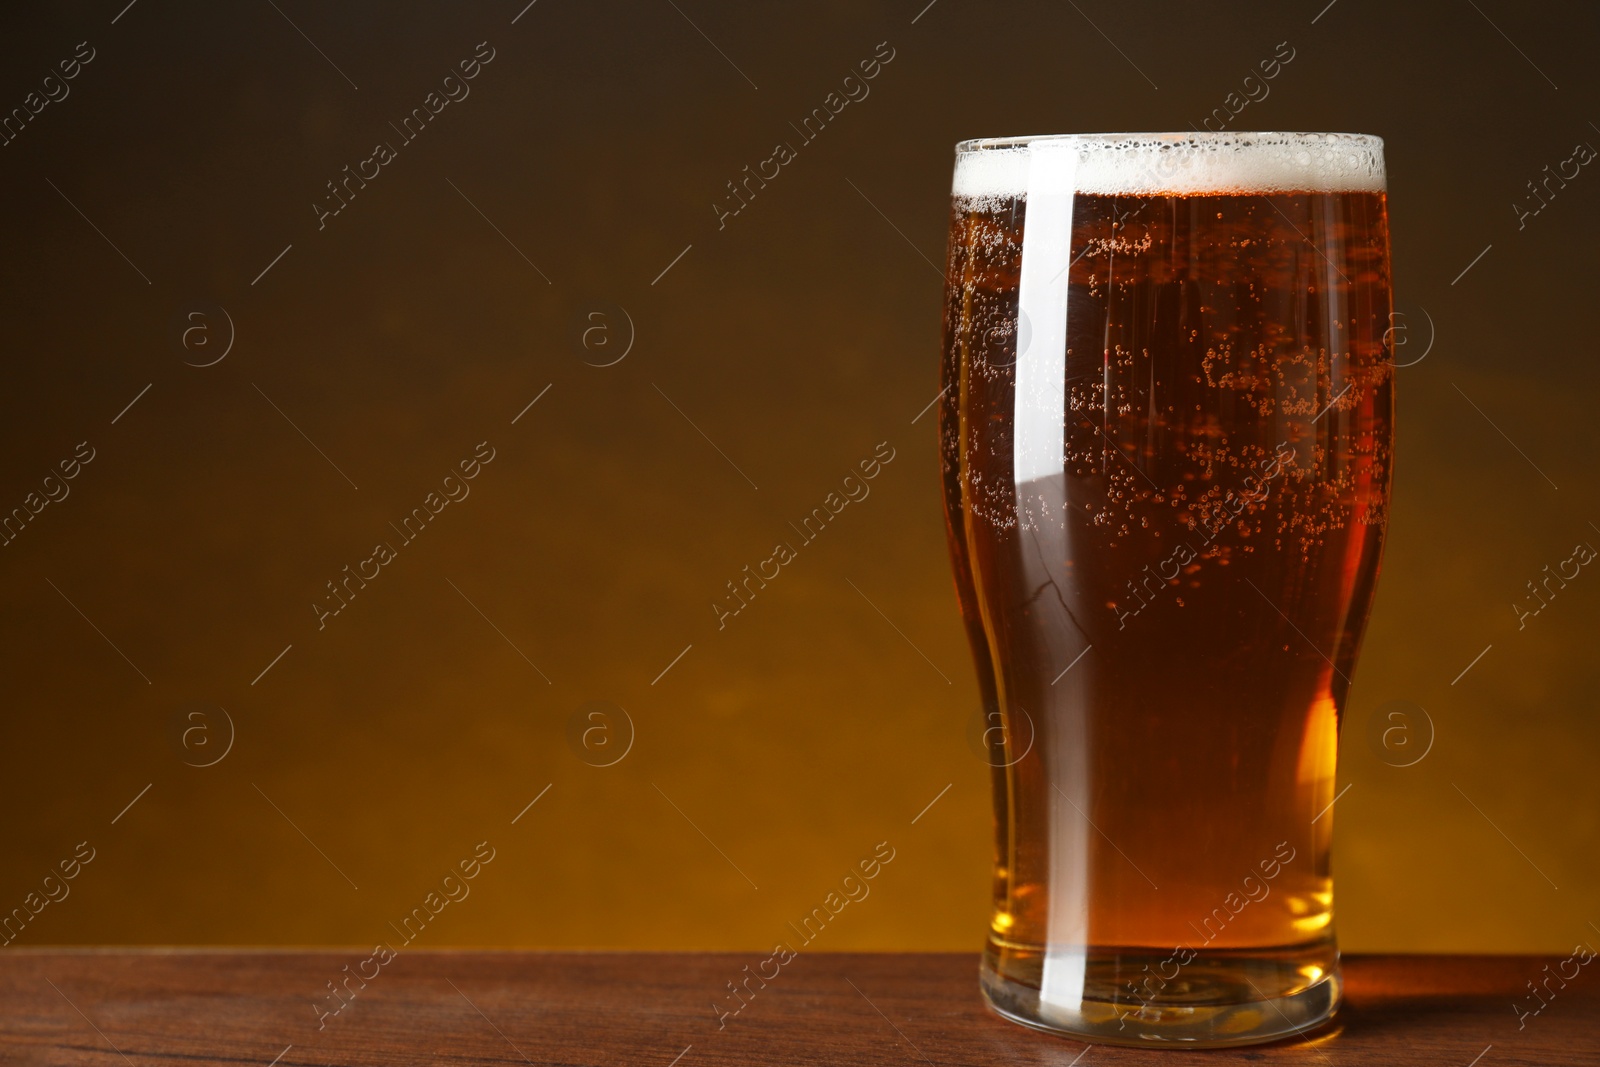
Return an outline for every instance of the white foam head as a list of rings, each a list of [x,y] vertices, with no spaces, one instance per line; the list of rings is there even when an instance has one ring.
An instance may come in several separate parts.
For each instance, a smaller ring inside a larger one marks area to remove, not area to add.
[[[1026,197],[1032,157],[1039,152],[1070,152],[1076,155],[1075,192],[1106,195],[1182,195],[1302,192],[1383,192],[1386,188],[1382,139],[1371,135],[1316,133],[1241,132],[1213,133],[1064,135],[964,141],[958,147],[952,195],[972,199]]]

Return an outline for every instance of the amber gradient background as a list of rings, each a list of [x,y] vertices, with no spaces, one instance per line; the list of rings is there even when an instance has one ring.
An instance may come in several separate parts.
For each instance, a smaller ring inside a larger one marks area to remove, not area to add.
[[[1388,556],[1343,735],[1336,856],[1341,932],[1348,949],[1568,951],[1600,922],[1600,727],[1595,716],[1600,574],[1589,568],[1519,633],[1512,603],[1580,541],[1600,545],[1593,334],[1600,176],[1588,167],[1519,232],[1513,204],[1542,169],[1599,140],[1593,6],[1571,3],[1071,3],[534,3],[421,4],[95,0],[3,16],[0,108],[11,109],[84,39],[98,56],[0,155],[1,508],[16,506],[83,439],[96,460],[0,556],[4,603],[0,910],[10,910],[82,839],[98,856],[15,943],[373,943],[481,839],[498,857],[417,944],[767,948],[881,840],[897,857],[815,947],[976,949],[987,919],[989,771],[966,744],[976,693],[948,572],[938,493],[932,401],[952,144],[965,136],[1192,127],[1285,40],[1296,54],[1236,127],[1369,131],[1387,138],[1397,293],[1417,364],[1400,371],[1400,442]],[[710,603],[883,440],[897,459],[753,604],[719,633]],[[429,529],[320,633],[310,603],[484,439],[498,456]],[[470,88],[320,233],[310,204],[482,40],[498,53]],[[566,739],[568,718],[590,700],[615,700],[637,727],[628,756],[607,769],[586,765]],[[237,727],[232,751],[210,768],[186,766],[170,737],[174,713],[193,700],[224,706]],[[1437,730],[1426,759],[1395,768],[1367,740],[1368,719],[1396,699],[1424,706]],[[603,370],[581,362],[570,328],[589,300],[625,307],[637,334],[626,360]],[[226,307],[238,335],[226,360],[187,367],[170,323],[193,300]],[[896,57],[814,143],[801,147],[790,128],[884,40]],[[711,205],[780,139],[800,156],[719,232]]]

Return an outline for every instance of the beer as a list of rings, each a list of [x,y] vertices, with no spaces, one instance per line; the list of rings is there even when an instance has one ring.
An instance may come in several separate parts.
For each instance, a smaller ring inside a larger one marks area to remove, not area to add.
[[[991,731],[996,817],[994,908],[981,979],[990,1004],[1017,1021],[1109,1042],[1238,1045],[1297,1033],[1332,1016],[1340,997],[1330,864],[1337,732],[1378,572],[1391,474],[1393,386],[1388,344],[1390,281],[1382,142],[1354,135],[1228,134],[1042,138],[964,143],[957,152],[945,306],[940,425],[947,527],[957,587]]]

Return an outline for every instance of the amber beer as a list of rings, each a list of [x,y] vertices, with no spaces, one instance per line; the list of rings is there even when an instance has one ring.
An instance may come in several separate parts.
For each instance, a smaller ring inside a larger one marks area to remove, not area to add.
[[[946,294],[940,421],[949,545],[986,711],[1004,730],[992,730],[996,822],[994,910],[980,981],[990,1004],[1016,1021],[1108,1042],[1232,1046],[1299,1033],[1331,1017],[1341,999],[1330,868],[1337,732],[1378,572],[1391,476],[1393,387],[1386,337],[1391,300],[1382,141],[1358,135],[1230,133],[1051,137],[968,142],[958,146]]]

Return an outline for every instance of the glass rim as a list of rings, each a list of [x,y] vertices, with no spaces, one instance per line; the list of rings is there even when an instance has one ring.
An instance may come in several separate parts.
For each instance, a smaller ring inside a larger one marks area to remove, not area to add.
[[[1063,143],[1141,146],[1156,147],[1195,144],[1214,146],[1258,144],[1264,145],[1307,146],[1339,144],[1382,152],[1384,140],[1378,135],[1346,132],[1268,131],[1189,131],[1153,132],[1073,133],[963,139],[954,146],[958,154],[978,151],[1027,147],[1041,143]]]

